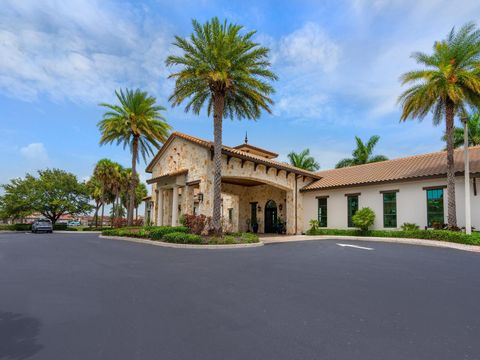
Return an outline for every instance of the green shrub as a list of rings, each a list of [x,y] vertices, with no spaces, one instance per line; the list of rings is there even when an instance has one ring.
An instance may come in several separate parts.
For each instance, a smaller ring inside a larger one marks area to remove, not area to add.
[[[237,243],[236,238],[235,236],[231,235],[225,235],[223,238],[224,243],[227,244],[235,244]]]
[[[405,224],[401,225],[401,229],[404,231],[410,231],[419,230],[420,228],[417,224],[413,223],[403,223]]]
[[[154,227],[150,228],[147,230],[149,233],[149,237],[153,240],[159,240],[163,238],[166,234],[173,233],[187,233],[189,232],[189,228],[184,226],[178,226],[174,227],[168,226],[157,226],[159,227]]]
[[[257,234],[253,233],[242,233],[240,239],[241,242],[246,243],[255,243],[259,242],[259,238]]]
[[[68,230],[68,228],[67,224],[54,224],[53,227],[54,230]]]
[[[310,230],[315,231],[319,228],[320,225],[318,220],[314,219],[313,219],[309,221],[310,229]]]
[[[18,223],[13,225],[13,230],[18,231],[30,231],[32,227],[32,225],[30,224],[22,224]]]
[[[375,215],[374,211],[370,208],[366,207],[359,210],[353,215],[352,220],[355,226],[365,232],[373,225],[375,219]]]
[[[198,235],[194,234],[191,234],[183,232],[171,232],[166,234],[165,234],[162,239],[163,241],[172,243],[189,244],[201,244],[202,242],[202,237]]]

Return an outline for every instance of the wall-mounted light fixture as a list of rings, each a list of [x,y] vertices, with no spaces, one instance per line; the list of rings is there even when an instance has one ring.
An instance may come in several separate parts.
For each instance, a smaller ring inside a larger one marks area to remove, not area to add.
[[[203,193],[198,193],[197,197],[198,195],[198,200],[199,202],[203,202]]]
[[[282,211],[283,209],[283,205],[281,204],[279,204],[279,210]]]
[[[262,210],[261,206],[259,205],[258,204],[257,211],[259,212],[263,211]]]

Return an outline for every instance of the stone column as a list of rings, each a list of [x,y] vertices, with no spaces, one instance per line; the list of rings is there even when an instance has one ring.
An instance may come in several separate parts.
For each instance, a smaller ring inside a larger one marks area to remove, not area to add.
[[[296,233],[295,226],[295,196],[294,191],[286,191],[286,202],[285,206],[286,206],[285,212],[286,222],[287,222],[286,227],[287,234],[292,235]]]
[[[158,189],[157,192],[157,202],[158,206],[157,215],[157,224],[158,226],[162,226],[163,224],[163,207],[164,209],[163,202],[163,191],[162,189]]]
[[[191,215],[193,214],[194,200],[194,186],[190,186],[186,185],[182,190],[184,190],[182,194],[182,213]]]
[[[172,226],[177,226],[178,218],[178,187],[176,184],[173,188],[172,195],[173,196],[172,200]]]

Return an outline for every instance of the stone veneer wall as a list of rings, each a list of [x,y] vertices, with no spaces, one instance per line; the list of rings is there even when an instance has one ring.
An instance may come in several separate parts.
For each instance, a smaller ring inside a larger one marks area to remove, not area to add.
[[[287,219],[287,232],[291,234],[295,232],[295,216],[298,231],[303,231],[303,195],[297,191],[313,179],[296,178],[294,174],[287,175],[284,170],[278,171],[274,168],[267,169],[264,165],[258,165],[256,171],[253,163],[247,161],[242,165],[241,159],[231,158],[228,165],[226,155],[223,160],[222,176],[260,181],[266,184],[253,187],[245,187],[237,185],[224,184],[222,190],[224,194],[223,212],[224,218],[228,220],[228,208],[234,208],[234,220],[231,226],[245,232],[247,227],[246,219],[250,217],[250,202],[257,201],[263,210],[257,213],[259,224],[259,230],[263,233],[265,203],[271,199],[276,202],[278,214],[283,220]],[[199,213],[208,216],[212,216],[213,210],[213,165],[210,150],[186,140],[179,138],[175,138],[157,161],[153,168],[152,178],[183,169],[188,169],[186,182],[200,180],[197,190],[203,194],[203,201],[199,205]],[[179,200],[183,213],[193,212],[193,194],[192,187],[181,187],[181,196]],[[166,190],[164,194],[164,224],[170,224],[172,216],[171,211],[172,197],[171,190]],[[152,187],[152,200],[156,203],[156,191],[157,187],[155,183]],[[157,220],[157,206],[155,205],[153,214]],[[279,204],[282,204],[282,212],[278,208]],[[297,209],[295,212],[295,196],[297,204]],[[294,186],[297,180],[297,187]]]
[[[264,233],[265,204],[270,200],[276,201],[277,209],[277,216],[284,221],[286,220],[286,191],[267,185],[261,185],[248,187],[239,185],[227,184],[222,184],[222,192],[231,195],[235,195],[236,201],[233,207],[234,208],[234,216],[238,218],[238,231],[248,231],[246,220],[250,218],[250,202],[258,202],[257,206],[261,206],[261,211],[257,211],[257,219],[259,226],[259,232]],[[279,209],[279,205],[282,205],[282,210]],[[291,223],[294,219],[292,217],[290,221]],[[239,212],[235,212],[237,208]],[[224,213],[225,211],[225,204],[224,206]]]

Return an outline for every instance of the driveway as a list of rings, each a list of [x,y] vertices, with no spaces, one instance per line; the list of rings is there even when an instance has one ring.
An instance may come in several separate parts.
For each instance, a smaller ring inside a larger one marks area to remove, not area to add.
[[[99,238],[93,234],[0,234],[0,359],[90,359],[234,360],[353,359],[383,360],[410,359],[480,359],[480,316],[477,311],[480,301],[480,255],[456,250],[384,243],[340,241],[344,245],[353,245],[372,249],[336,245],[339,241],[310,241],[267,245],[262,247],[230,250],[190,250],[166,248]]]

